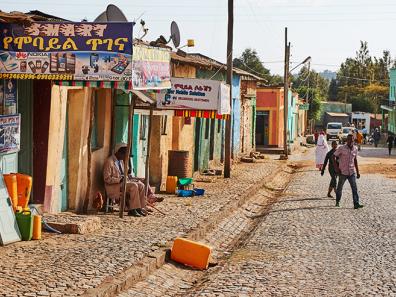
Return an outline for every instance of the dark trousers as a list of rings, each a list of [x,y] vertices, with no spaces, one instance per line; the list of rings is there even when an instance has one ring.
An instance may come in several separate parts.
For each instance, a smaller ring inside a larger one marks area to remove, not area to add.
[[[389,155],[391,155],[391,153],[393,146],[388,146],[389,151]]]
[[[343,187],[346,181],[347,179],[351,187],[353,196],[353,200],[354,206],[360,205],[359,204],[359,197],[357,189],[356,179],[356,175],[354,174],[349,176],[340,174],[339,177],[338,184],[336,192],[336,201],[337,203],[341,201]]]
[[[334,172],[329,172],[331,177],[330,185],[329,186],[330,188],[334,188],[335,189],[337,185],[337,174]]]

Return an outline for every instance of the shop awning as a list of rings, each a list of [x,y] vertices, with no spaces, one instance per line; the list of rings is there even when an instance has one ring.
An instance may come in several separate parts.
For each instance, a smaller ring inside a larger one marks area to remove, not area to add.
[[[205,118],[220,119],[228,120],[230,119],[230,115],[229,114],[223,115],[218,114],[216,111],[208,110],[175,110],[174,116],[187,117]]]
[[[130,81],[54,81],[55,84],[61,86],[78,86],[82,87],[103,88],[109,88],[125,90],[131,90],[132,88],[132,82]]]

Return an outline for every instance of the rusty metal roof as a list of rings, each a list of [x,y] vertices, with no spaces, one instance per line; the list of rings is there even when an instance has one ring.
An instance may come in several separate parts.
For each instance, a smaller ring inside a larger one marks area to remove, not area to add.
[[[23,13],[18,11],[13,11],[8,13],[0,10],[0,22],[3,23],[10,23],[29,24],[36,21],[67,21],[67,20],[54,16],[47,14],[37,10],[34,10],[27,13]]]
[[[186,54],[185,56],[178,55],[176,52],[172,52],[171,57],[172,61],[178,63],[183,63],[209,69],[216,69],[214,70],[223,69],[225,72],[227,69],[227,65],[211,58],[199,53]],[[233,68],[233,72],[241,76],[242,80],[249,80],[266,81],[266,80],[258,76],[244,70],[234,67]]]

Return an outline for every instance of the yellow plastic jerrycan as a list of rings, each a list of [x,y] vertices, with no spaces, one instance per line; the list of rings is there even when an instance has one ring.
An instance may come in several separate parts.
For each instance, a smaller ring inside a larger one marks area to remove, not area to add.
[[[166,182],[166,193],[171,194],[175,194],[176,190],[177,184],[178,179],[177,176],[168,176]]]
[[[4,181],[8,191],[8,193],[11,199],[14,211],[16,211],[18,205],[18,201],[17,182],[17,178],[16,174],[4,174]]]

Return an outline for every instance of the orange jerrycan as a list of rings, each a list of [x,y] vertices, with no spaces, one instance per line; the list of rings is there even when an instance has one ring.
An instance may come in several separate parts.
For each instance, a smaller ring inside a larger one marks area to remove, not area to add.
[[[211,253],[211,249],[209,246],[186,239],[180,238],[176,238],[174,241],[171,252],[171,259],[175,261],[195,268],[201,269],[207,269],[208,267]]]
[[[166,193],[171,194],[175,194],[177,183],[178,178],[175,176],[168,176],[166,182]]]
[[[17,184],[18,200],[18,206],[22,206],[22,208],[26,208],[29,202],[32,185],[32,177],[28,175],[16,173],[17,180]]]
[[[9,195],[11,199],[13,208],[14,210],[15,211],[18,205],[18,200],[17,183],[17,179],[16,174],[4,174],[4,181],[6,185],[8,192]]]

